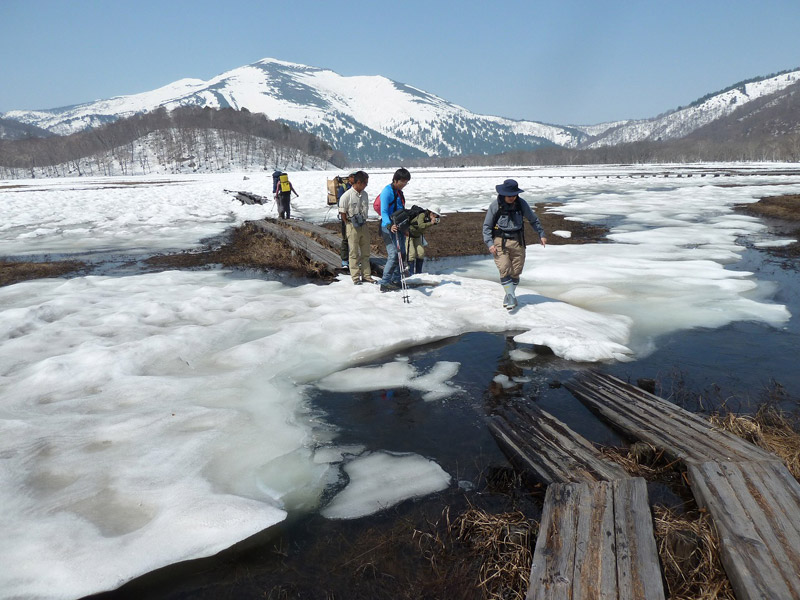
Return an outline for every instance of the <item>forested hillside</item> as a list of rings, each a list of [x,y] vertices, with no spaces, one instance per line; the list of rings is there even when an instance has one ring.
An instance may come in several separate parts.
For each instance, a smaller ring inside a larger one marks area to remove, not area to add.
[[[149,113],[139,114],[96,128],[65,136],[0,141],[0,177],[8,178],[50,176],[114,175],[199,172],[287,168],[324,168],[328,165],[343,166],[345,156],[312,134],[295,130],[283,124],[245,110],[181,107],[169,112],[162,108]]]

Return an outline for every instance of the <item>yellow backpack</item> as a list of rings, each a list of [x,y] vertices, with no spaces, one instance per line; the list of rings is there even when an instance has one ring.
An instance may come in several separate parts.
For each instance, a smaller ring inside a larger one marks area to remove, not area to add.
[[[291,192],[291,185],[288,179],[288,174],[282,174],[279,178],[280,188],[281,192]]]

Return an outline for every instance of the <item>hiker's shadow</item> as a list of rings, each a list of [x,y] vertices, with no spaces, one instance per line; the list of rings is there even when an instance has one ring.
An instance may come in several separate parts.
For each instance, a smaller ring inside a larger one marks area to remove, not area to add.
[[[458,280],[442,280],[433,282],[432,281],[410,282],[408,288],[413,289],[424,295],[430,297],[434,288],[444,285],[456,285],[461,286],[462,282]]]
[[[517,300],[517,306],[509,312],[513,314],[520,310],[522,307],[554,302],[555,303],[561,302],[561,301],[536,294],[525,294],[516,296]]]

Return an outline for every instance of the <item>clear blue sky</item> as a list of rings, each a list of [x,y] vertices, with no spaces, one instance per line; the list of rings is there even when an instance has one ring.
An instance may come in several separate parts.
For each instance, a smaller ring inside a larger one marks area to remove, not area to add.
[[[475,112],[559,124],[591,124],[619,119],[651,117],[743,80],[800,66],[800,0],[553,0],[548,2],[503,0],[413,0],[386,2],[283,0],[0,0],[0,110],[51,108],[151,90],[181,78],[205,79],[267,57],[331,69],[343,75],[381,75],[428,91]]]

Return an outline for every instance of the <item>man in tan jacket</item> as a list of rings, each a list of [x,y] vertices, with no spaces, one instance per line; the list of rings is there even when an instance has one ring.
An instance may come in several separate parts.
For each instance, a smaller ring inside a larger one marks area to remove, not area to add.
[[[349,269],[354,285],[359,285],[363,282],[373,283],[370,265],[370,235],[366,223],[369,212],[370,202],[365,189],[368,184],[368,175],[363,171],[357,171],[353,176],[353,185],[341,197],[339,203],[339,210],[342,222],[346,224],[346,232],[349,250]]]

